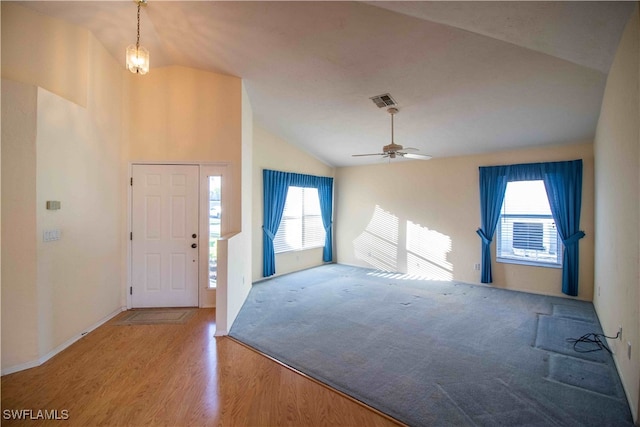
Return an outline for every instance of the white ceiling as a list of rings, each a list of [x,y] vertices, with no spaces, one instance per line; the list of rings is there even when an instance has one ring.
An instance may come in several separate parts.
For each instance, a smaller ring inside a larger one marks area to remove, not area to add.
[[[342,166],[380,162],[376,157],[352,158],[351,154],[377,152],[390,141],[390,120],[384,109],[378,109],[368,98],[390,92],[400,106],[395,125],[395,143],[418,148],[420,152],[439,157],[591,140],[594,135],[607,73],[620,38],[635,2],[481,2],[335,2],[151,1],[142,11],[141,42],[151,52],[151,67],[182,65],[237,76],[245,81],[257,123],[328,164]],[[124,61],[125,46],[135,42],[136,4],[132,1],[21,2],[34,10],[89,28],[116,59]]]

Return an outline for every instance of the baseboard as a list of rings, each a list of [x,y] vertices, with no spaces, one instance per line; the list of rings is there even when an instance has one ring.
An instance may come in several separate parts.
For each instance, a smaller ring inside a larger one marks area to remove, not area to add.
[[[38,361],[40,360],[36,360],[13,366],[2,370],[1,372],[1,376],[2,376],[29,369],[39,366],[41,363]]]
[[[292,271],[284,273],[275,273],[274,275],[267,277],[262,277],[252,281],[252,284],[256,284],[262,282],[277,278],[296,273],[303,271],[308,270],[319,267],[324,265],[337,264],[334,260],[330,262],[324,262],[320,264],[303,268],[299,270]]]
[[[3,369],[0,374],[2,376],[39,366],[43,364],[50,359],[70,346],[84,336],[96,329],[122,312],[128,309],[125,307],[121,307],[100,320],[79,334],[76,335],[71,338],[36,360],[17,365]]]
[[[632,402],[629,396],[630,396],[629,390],[628,390],[626,378],[622,376],[621,371],[618,360],[618,354],[614,353],[612,356],[617,373],[620,379],[625,393],[625,397],[628,403],[632,416],[635,421],[637,426],[640,426],[640,418],[635,405],[636,402]],[[610,342],[610,339],[607,339],[607,343],[613,351],[613,346]]]
[[[228,331],[226,330],[219,330],[217,327],[214,336],[226,336],[228,335]]]

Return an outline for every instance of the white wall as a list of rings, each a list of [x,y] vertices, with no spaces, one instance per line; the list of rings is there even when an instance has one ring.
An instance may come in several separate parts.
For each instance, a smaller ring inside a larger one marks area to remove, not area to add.
[[[579,299],[591,300],[593,291],[593,157],[592,143],[502,152],[482,155],[433,159],[429,161],[402,161],[366,166],[338,168],[336,174],[336,210],[335,231],[338,262],[405,273],[440,280],[457,280],[470,283],[480,283],[480,271],[474,270],[474,264],[481,262],[481,240],[475,232],[480,225],[479,166],[565,160],[582,158],[584,162],[582,211],[580,228],[587,234],[580,242]],[[495,243],[493,243],[492,286],[544,294],[561,296],[561,269],[536,267],[495,262]]]
[[[112,273],[118,271],[120,263],[120,213],[123,208],[119,195],[124,183],[119,177],[120,147],[114,135],[102,133],[91,113],[82,107],[43,89],[38,88],[37,144],[37,195],[36,199],[38,267],[39,332],[41,353],[44,354],[84,331],[88,326],[120,309],[121,296],[119,276]],[[61,240],[53,242],[42,242],[43,231],[57,228],[62,234]],[[61,201],[61,209],[56,211],[45,210],[47,200]]]
[[[609,335],[615,335],[620,325],[623,329],[622,340],[609,340],[610,344],[615,353],[614,358],[627,394],[634,417],[637,423],[640,409],[640,251],[640,71],[640,22],[637,8],[627,25],[608,76],[594,145],[595,153],[596,232],[595,291],[594,304],[604,330]],[[627,354],[629,342],[632,346],[630,359]]]
[[[321,176],[333,177],[334,169],[276,136],[259,125],[255,125],[254,129],[253,164],[253,184],[252,188],[253,200],[252,239],[252,277],[254,281],[262,278],[263,266],[262,258],[263,250],[262,230],[263,220],[263,170],[267,169]],[[276,254],[276,274],[282,274],[315,266],[322,264],[322,248]]]
[[[231,327],[251,289],[252,264],[247,256],[252,253],[251,227],[252,223],[252,209],[253,139],[253,113],[246,89],[243,84],[242,91],[242,175],[242,186],[241,217],[242,231],[236,244],[236,239],[230,240],[227,247],[229,251],[228,256],[233,263],[229,268],[229,279],[227,307],[227,326]]]
[[[245,259],[245,240],[241,233],[236,233],[221,237],[218,243],[220,249],[218,260],[218,272],[219,283],[223,283],[225,286],[220,287],[217,292],[216,323],[216,336],[227,335],[239,311],[247,296],[250,289],[250,285],[243,275]]]

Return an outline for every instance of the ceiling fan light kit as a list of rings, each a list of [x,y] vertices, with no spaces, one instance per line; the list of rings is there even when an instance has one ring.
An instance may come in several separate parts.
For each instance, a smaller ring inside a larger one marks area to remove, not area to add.
[[[382,158],[394,159],[398,157],[414,159],[427,160],[431,159],[432,156],[414,153],[409,153],[406,151],[418,151],[418,149],[410,147],[405,148],[401,145],[394,142],[394,116],[398,113],[398,109],[394,107],[391,107],[386,110],[391,116],[391,143],[384,146],[381,153],[357,154],[351,155],[354,157],[377,156],[382,156]]]

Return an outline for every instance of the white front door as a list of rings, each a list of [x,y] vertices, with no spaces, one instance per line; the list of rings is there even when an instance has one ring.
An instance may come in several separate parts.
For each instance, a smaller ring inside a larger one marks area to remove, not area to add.
[[[198,306],[198,194],[199,167],[192,165],[132,165],[132,281],[130,290],[132,307],[169,307]]]

